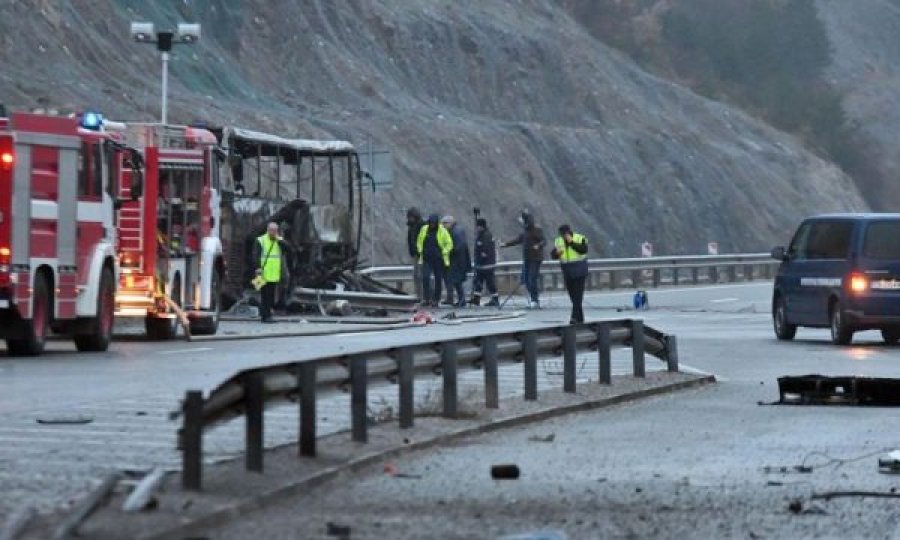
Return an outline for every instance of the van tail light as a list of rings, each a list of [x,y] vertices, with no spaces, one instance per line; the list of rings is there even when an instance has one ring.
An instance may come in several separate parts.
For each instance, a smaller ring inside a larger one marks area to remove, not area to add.
[[[849,278],[850,290],[855,293],[860,293],[864,292],[868,289],[869,283],[867,277],[861,274],[857,273],[852,273]]]
[[[0,248],[0,265],[9,265],[10,261],[11,253],[10,247],[4,246]]]

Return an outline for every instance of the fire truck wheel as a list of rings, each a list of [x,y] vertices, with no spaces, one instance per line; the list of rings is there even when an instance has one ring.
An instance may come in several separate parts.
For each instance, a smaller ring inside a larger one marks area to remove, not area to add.
[[[90,321],[91,333],[75,335],[74,340],[77,350],[87,352],[101,352],[107,350],[111,340],[114,319],[115,289],[113,273],[107,268],[102,273],[98,295],[97,317]]]
[[[177,334],[179,324],[177,318],[166,318],[147,316],[145,319],[145,328],[147,336],[150,340],[155,340],[160,341],[174,339]],[[176,275],[172,285],[171,298],[177,305],[181,306],[181,285],[180,276]]]
[[[35,280],[33,292],[33,302],[32,319],[25,322],[25,337],[21,339],[12,339],[7,341],[9,354],[19,356],[33,356],[40,355],[44,349],[47,334],[49,330],[50,306],[50,300],[49,289],[45,278],[39,274]]]
[[[211,291],[212,296],[211,300],[212,304],[208,316],[190,319],[190,329],[192,335],[216,335],[220,318],[221,304],[221,277],[218,271],[214,271],[212,276]]]

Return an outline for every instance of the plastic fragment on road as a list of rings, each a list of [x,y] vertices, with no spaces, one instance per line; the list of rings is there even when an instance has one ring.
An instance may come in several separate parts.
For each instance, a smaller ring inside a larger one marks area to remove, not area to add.
[[[514,464],[499,464],[491,466],[491,477],[496,480],[505,480],[518,479],[520,476],[520,470],[518,466]]]
[[[416,324],[423,325],[432,324],[434,321],[434,316],[429,312],[424,310],[420,310],[415,312],[409,321]]]
[[[538,531],[528,532],[500,537],[500,540],[567,540],[568,538],[565,532],[560,530],[540,530]]]
[[[42,418],[37,418],[36,421],[38,424],[49,425],[81,425],[88,424],[94,421],[93,417],[77,415],[79,416],[65,416]]]

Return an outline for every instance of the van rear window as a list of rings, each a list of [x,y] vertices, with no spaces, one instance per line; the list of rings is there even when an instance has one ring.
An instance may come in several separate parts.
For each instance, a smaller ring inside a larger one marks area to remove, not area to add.
[[[873,222],[867,227],[863,253],[866,258],[877,259],[891,259],[900,260],[900,220],[896,221],[885,221]]]

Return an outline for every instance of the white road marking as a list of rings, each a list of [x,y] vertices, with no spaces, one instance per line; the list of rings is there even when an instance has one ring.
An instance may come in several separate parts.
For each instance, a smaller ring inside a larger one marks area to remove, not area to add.
[[[728,297],[730,298],[725,298],[710,300],[710,303],[721,303],[734,302],[739,300],[739,298],[733,297]]]
[[[197,352],[211,351],[214,350],[212,347],[198,347],[200,348],[195,348],[174,350],[162,351],[157,354],[177,354]]]

